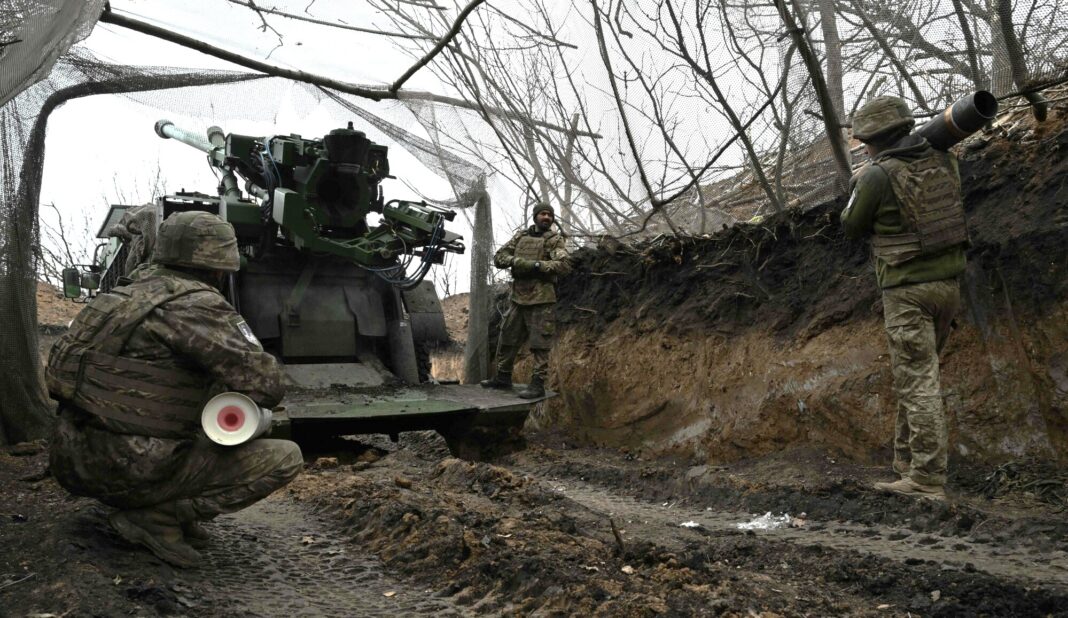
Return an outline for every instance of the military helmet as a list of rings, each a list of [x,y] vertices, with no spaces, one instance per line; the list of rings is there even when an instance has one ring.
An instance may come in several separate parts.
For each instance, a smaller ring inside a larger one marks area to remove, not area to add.
[[[886,134],[897,129],[905,128],[910,129],[916,124],[911,111],[903,99],[892,96],[879,96],[868,101],[853,116],[853,134],[855,138],[863,142],[878,141],[878,137]]]
[[[534,208],[532,214],[532,219],[536,219],[537,215],[542,212],[548,212],[555,217],[555,212],[553,208],[549,203],[545,202],[539,202]]]
[[[235,272],[239,270],[240,260],[236,237],[232,226],[217,215],[201,211],[187,211],[173,214],[160,225],[153,257],[153,261],[162,264],[202,269]]]

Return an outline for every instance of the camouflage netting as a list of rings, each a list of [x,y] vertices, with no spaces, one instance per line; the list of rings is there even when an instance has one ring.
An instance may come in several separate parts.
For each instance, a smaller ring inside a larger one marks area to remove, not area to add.
[[[69,99],[96,94],[123,96],[161,111],[205,118],[272,119],[284,98],[262,95],[285,90],[287,103],[361,118],[371,139],[402,148],[449,183],[452,195],[427,195],[428,200],[460,208],[476,230],[471,272],[474,283],[491,277],[492,219],[514,226],[527,220],[526,209],[538,199],[557,203],[561,227],[578,240],[605,235],[642,238],[664,233],[701,234],[783,208],[809,208],[835,195],[838,169],[830,153],[824,115],[801,51],[809,46],[834,100],[832,114],[845,124],[859,104],[878,93],[903,96],[918,115],[932,115],[975,88],[988,88],[1010,105],[1028,104],[1010,96],[1023,93],[1036,105],[1041,87],[1063,80],[1068,73],[1066,0],[1013,3],[1001,0],[931,3],[920,0],[807,0],[777,3],[601,0],[515,0],[484,3],[468,18],[451,47],[421,71],[435,76],[455,106],[422,92],[401,90],[397,101],[374,103],[340,92],[244,72],[115,65],[69,47],[92,30],[104,1],[4,0],[0,2],[0,323],[0,443],[41,435],[48,421],[39,380],[34,291],[39,257],[38,203],[44,160],[44,133],[50,111]],[[367,0],[402,38],[389,39],[414,59],[422,56],[451,25],[466,2],[443,7],[430,0],[397,3]],[[266,27],[282,18],[260,13],[265,28],[229,39],[253,59],[266,55],[251,39],[271,36]],[[326,9],[304,2],[276,2],[279,10],[306,15]],[[507,202],[497,194],[491,214],[488,186],[510,186]],[[481,359],[485,341],[469,341],[470,354]],[[360,45],[376,35],[347,33]],[[248,10],[222,0],[211,8]],[[472,324],[487,307],[472,308]],[[853,143],[854,168],[862,151]],[[784,13],[799,26],[787,29]],[[379,75],[381,85],[398,75]]]

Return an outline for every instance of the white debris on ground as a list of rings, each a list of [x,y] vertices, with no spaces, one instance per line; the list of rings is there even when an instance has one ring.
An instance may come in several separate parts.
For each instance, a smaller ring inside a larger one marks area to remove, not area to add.
[[[701,526],[698,522],[692,521],[686,521],[686,522],[679,523],[680,527],[689,528],[697,528]]]
[[[737,523],[736,528],[742,530],[772,530],[787,527],[801,527],[805,525],[805,519],[792,517],[788,514],[774,515],[770,512],[767,512],[763,515],[755,518],[748,522]]]

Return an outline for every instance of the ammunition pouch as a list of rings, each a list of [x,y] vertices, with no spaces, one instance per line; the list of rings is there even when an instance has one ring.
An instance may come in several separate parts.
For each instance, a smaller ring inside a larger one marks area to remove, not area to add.
[[[911,259],[923,254],[919,236],[912,233],[891,235],[876,235],[872,237],[872,246],[875,256],[879,258],[891,266],[897,266]]]
[[[185,438],[195,435],[199,429],[201,412],[209,393],[210,379],[202,373],[142,360],[115,356],[92,350],[85,350],[68,356],[55,366],[51,366],[48,377],[50,390],[70,393],[63,400],[91,414],[129,426],[140,435],[171,438]]]

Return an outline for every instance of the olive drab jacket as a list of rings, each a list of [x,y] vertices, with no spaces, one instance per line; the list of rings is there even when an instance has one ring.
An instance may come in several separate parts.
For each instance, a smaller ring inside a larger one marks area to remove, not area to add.
[[[541,232],[533,225],[518,232],[504,245],[494,255],[494,265],[498,268],[510,268],[513,278],[510,297],[511,301],[521,305],[532,305],[556,303],[555,284],[559,275],[564,275],[571,271],[571,267],[563,236],[553,231]],[[534,267],[535,262],[540,262],[540,270]]]
[[[132,282],[97,296],[81,311],[69,330],[52,347],[45,376],[51,397],[90,413],[97,425],[116,433],[165,438],[189,439],[199,434],[201,408],[212,395],[224,390],[243,392],[266,408],[276,405],[284,395],[284,375],[277,360],[264,350],[243,319],[214,287],[190,274],[150,263],[135,270]]]
[[[877,156],[854,175],[850,200],[841,216],[846,235],[855,238],[871,235],[877,280],[881,288],[948,279],[959,275],[965,269],[965,253],[968,237],[961,195],[958,165],[954,154],[935,150],[921,136],[910,134]]]

